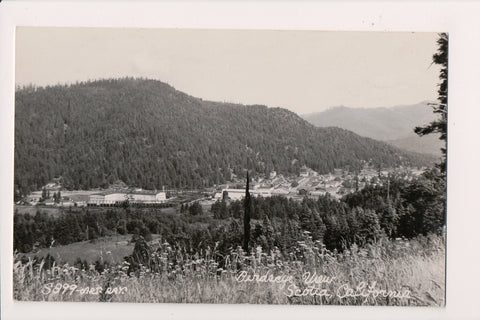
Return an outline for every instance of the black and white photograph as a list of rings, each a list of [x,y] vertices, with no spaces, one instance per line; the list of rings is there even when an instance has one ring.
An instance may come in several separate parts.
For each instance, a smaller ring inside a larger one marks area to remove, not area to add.
[[[286,31],[19,27],[16,32],[14,206],[14,299],[25,301],[82,301],[235,304],[307,304],[391,306],[443,306],[445,302],[446,170],[448,55],[448,33]]]
[[[223,4],[165,3],[45,4],[45,8],[28,2],[9,2],[0,4],[0,26],[2,74],[0,78],[2,181],[0,185],[1,225],[1,314],[4,319],[126,319],[139,318],[199,319],[380,318],[407,319],[460,317],[473,320],[480,312],[474,301],[478,298],[478,206],[476,199],[479,149],[474,129],[478,120],[478,45],[473,12],[480,4],[443,5],[407,4],[403,10],[396,4],[238,3]]]

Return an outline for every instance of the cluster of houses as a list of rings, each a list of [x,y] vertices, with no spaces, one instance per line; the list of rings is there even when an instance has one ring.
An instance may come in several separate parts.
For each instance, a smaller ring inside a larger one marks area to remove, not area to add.
[[[324,175],[320,175],[313,170],[305,166],[300,169],[299,177],[292,179],[288,179],[281,175],[272,174],[267,178],[253,182],[249,191],[251,196],[258,196],[267,197],[279,195],[296,198],[303,198],[303,196],[317,196],[329,193],[335,197],[342,183],[341,176],[343,172],[338,169],[332,174]],[[215,200],[239,200],[245,197],[245,189],[235,188],[229,188],[228,186],[215,195]]]
[[[251,196],[259,196],[266,197],[278,195],[282,195],[292,198],[300,199],[306,196],[316,197],[328,194],[337,199],[346,194],[354,192],[362,189],[368,184],[374,185],[381,184],[379,177],[386,177],[393,173],[406,179],[409,179],[422,173],[424,169],[405,168],[401,167],[395,169],[379,171],[367,165],[364,168],[355,174],[342,169],[336,169],[332,172],[327,174],[321,174],[305,166],[301,167],[298,178],[288,179],[273,172],[269,177],[252,182],[250,192]],[[239,200],[245,197],[245,189],[237,188],[230,188],[227,186],[215,195],[215,200]]]
[[[52,197],[45,198],[38,192],[33,192],[24,199],[25,200],[20,201],[19,204],[23,203],[24,204],[34,205],[41,204],[47,206],[70,207],[76,206],[77,207],[83,207],[87,206],[88,195],[63,196],[57,199],[50,198]]]

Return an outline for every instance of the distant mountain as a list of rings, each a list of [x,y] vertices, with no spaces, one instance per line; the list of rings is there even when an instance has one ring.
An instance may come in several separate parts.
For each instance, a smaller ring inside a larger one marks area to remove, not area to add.
[[[418,137],[412,130],[417,126],[421,126],[430,122],[435,119],[435,115],[432,111],[432,107],[428,105],[428,100],[414,105],[398,106],[387,108],[350,108],[342,106],[331,108],[323,112],[301,115],[304,119],[318,127],[328,127],[333,126],[345,129],[350,130],[362,136],[369,137],[378,140],[386,141],[400,148],[411,151],[430,154],[437,156],[441,154],[440,149],[443,145],[436,135],[422,137]]]
[[[422,137],[415,135],[411,135],[407,137],[393,140],[385,141],[388,143],[401,149],[413,152],[419,152],[425,154],[429,154],[437,157],[441,157],[441,148],[444,147],[444,143],[439,139],[439,134],[430,134]]]
[[[211,102],[187,95],[160,81],[135,79],[112,79],[70,85],[41,88],[26,88],[17,90],[15,100],[15,189],[17,196],[39,188],[55,177],[61,177],[62,186],[72,189],[88,189],[107,186],[122,180],[126,185],[159,190],[162,186],[191,188],[209,186],[229,181],[235,175],[243,177],[247,166],[254,175],[267,174],[273,170],[283,174],[298,174],[303,165],[323,173],[342,167],[359,168],[365,162],[385,167],[403,164],[418,165],[432,164],[432,159],[418,154],[404,152],[385,143],[362,137],[350,131],[337,128],[317,128],[286,109]]]

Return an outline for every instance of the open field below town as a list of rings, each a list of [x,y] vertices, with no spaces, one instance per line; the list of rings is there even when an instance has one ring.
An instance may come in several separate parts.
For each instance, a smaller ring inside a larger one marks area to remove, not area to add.
[[[174,303],[242,303],[265,304],[322,304],[347,305],[443,306],[445,302],[445,246],[443,237],[431,236],[408,240],[382,240],[361,248],[355,246],[341,253],[330,252],[313,241],[302,242],[296,254],[285,256],[274,250],[265,254],[260,247],[255,248],[250,255],[246,255],[240,248],[231,250],[220,265],[215,259],[216,249],[212,248],[190,256],[180,248],[176,248],[165,242],[155,241],[149,243],[153,253],[151,258],[154,263],[128,274],[129,265],[125,262],[112,265],[99,272],[93,265],[84,269],[75,268],[71,263],[56,265],[46,268],[43,262],[21,262],[17,255],[14,267],[14,299],[26,301],[96,301]],[[118,257],[129,253],[119,251],[115,253]],[[86,244],[73,244],[85,248]],[[105,248],[115,251],[105,243]],[[67,262],[74,257],[66,257]]]
[[[25,205],[16,205],[15,204],[14,209],[15,214],[27,214],[34,215],[39,211],[47,213],[49,215],[54,216],[58,216],[62,213],[64,209],[63,208],[40,206],[42,207],[37,206]]]
[[[45,213],[53,217],[57,217],[61,215],[66,212],[77,212],[82,211],[82,208],[68,207],[52,207],[41,205],[42,206],[22,205],[14,204],[14,214],[28,214],[34,216],[38,212]],[[158,208],[158,210],[164,213],[175,213],[176,211],[175,207],[167,207],[165,208]],[[88,207],[88,210],[92,212],[102,212],[106,209],[103,207],[98,207],[92,206],[94,207]]]
[[[77,259],[85,260],[89,263],[93,263],[98,260],[111,264],[121,263],[125,257],[131,254],[135,245],[130,241],[132,237],[129,235],[117,235],[86,241],[77,242],[67,245],[39,249],[37,252],[25,254],[26,257],[34,258],[35,257],[44,258],[47,254],[53,257],[55,261],[59,261],[73,265]],[[159,237],[156,235],[152,235],[153,240]]]

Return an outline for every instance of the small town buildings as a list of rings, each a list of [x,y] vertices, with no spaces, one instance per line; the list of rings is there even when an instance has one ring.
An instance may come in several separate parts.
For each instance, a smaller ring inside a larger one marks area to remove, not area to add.
[[[325,193],[327,193],[325,189],[319,189],[321,190],[316,190],[310,191],[310,195],[313,196],[323,196],[327,194]]]
[[[55,203],[52,199],[48,199],[43,202],[45,204],[43,205],[50,206],[54,206],[55,204]]]
[[[75,203],[77,207],[86,207],[87,205],[87,201],[76,201]]]
[[[71,200],[64,200],[57,204],[57,206],[66,207],[71,207],[75,206],[75,202]]]
[[[302,166],[304,167],[300,168],[300,174],[298,174],[302,177],[308,177],[309,174],[308,169],[306,166]]]
[[[272,196],[272,192],[273,188],[259,188],[255,190],[250,191],[252,192],[250,193],[255,196],[269,197]]]
[[[41,199],[41,192],[33,192],[33,193],[27,196],[26,198],[26,202],[32,205],[36,205]]]

